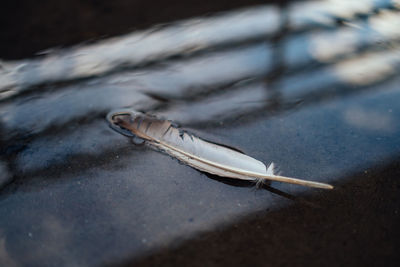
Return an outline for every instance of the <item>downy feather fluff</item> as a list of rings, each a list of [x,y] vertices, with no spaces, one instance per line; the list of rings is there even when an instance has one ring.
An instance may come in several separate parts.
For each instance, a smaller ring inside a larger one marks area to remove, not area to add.
[[[267,167],[261,162],[255,159],[237,151],[224,146],[209,142],[188,133],[173,125],[171,121],[162,119],[131,110],[121,110],[108,113],[107,118],[111,127],[121,133],[130,136],[136,136],[146,141],[146,143],[163,151],[192,167],[201,171],[224,177],[252,181],[258,184],[265,182],[266,180],[277,181],[312,187],[328,189],[334,188],[328,184],[286,177],[275,174],[273,162]]]

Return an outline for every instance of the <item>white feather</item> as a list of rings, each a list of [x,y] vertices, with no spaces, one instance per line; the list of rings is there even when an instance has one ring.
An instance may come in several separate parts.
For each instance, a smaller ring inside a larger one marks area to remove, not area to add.
[[[268,180],[284,182],[313,187],[328,189],[332,189],[332,186],[324,183],[315,182],[281,176],[275,174],[275,166],[273,162],[267,167],[261,162],[244,154],[224,146],[215,144],[194,136],[176,127],[168,120],[161,119],[131,110],[125,110],[110,113],[107,118],[113,128],[125,134],[132,134],[143,139],[149,144],[163,151],[196,169],[223,177],[245,180],[254,181],[258,184],[262,183]]]

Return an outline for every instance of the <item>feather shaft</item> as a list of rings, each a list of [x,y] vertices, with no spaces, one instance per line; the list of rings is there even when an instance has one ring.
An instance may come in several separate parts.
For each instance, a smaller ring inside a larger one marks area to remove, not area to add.
[[[193,155],[191,155],[186,152],[176,148],[158,140],[155,140],[159,143],[188,157],[190,157],[202,162],[208,165],[226,170],[227,171],[233,171],[237,173],[245,176],[266,179],[273,181],[283,182],[311,187],[326,189],[333,189],[333,186],[328,184],[313,181],[309,181],[301,179],[294,178],[277,175],[264,175],[257,173],[248,171],[244,171],[236,168],[229,167],[213,162],[203,159]]]

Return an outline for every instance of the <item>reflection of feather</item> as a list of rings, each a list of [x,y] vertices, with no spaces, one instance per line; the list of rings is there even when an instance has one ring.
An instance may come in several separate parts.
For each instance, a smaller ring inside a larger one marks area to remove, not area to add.
[[[190,166],[202,171],[224,177],[253,181],[258,183],[270,180],[326,189],[333,189],[331,185],[281,176],[274,174],[274,165],[272,162],[268,168],[261,162],[246,155],[232,149],[203,140],[184,131],[173,125],[170,121],[161,119],[134,111],[128,110],[124,110],[111,113],[106,117],[111,124],[111,127],[124,134],[131,135],[141,138],[151,145],[156,147]]]

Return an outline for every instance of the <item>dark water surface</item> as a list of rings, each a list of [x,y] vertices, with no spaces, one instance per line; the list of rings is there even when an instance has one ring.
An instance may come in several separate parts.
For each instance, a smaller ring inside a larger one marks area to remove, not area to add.
[[[398,266],[400,244],[399,216],[400,198],[400,6],[396,1],[373,0],[357,1],[296,1],[287,5],[260,5],[150,28],[97,42],[54,51],[40,57],[1,62],[0,77],[0,266],[74,266],[127,265],[210,266],[223,265],[243,266],[290,265],[319,266],[323,265]],[[234,147],[266,163],[275,162],[284,175],[330,183],[336,187],[332,192],[273,182],[264,189],[255,190],[253,185],[207,175],[182,164],[168,156],[143,146],[138,146],[108,127],[104,117],[111,109],[130,108],[166,117],[206,139]]]

